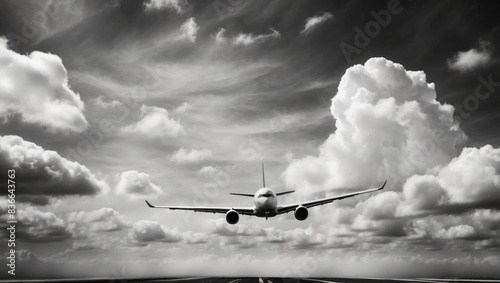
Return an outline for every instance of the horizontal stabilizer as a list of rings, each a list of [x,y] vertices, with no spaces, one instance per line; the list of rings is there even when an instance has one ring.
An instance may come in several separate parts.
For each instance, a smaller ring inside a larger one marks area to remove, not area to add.
[[[237,193],[230,193],[230,195],[247,196],[245,197],[254,197],[254,194]]]
[[[277,196],[288,194],[295,192],[293,189],[292,191],[288,191],[276,193]]]

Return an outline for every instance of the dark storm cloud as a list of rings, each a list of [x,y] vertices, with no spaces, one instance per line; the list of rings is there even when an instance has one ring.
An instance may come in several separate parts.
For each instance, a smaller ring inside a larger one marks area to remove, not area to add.
[[[35,208],[29,207],[28,208],[18,211],[18,220],[21,224],[16,232],[18,239],[27,242],[61,242],[72,238],[72,234],[68,228],[64,220],[58,217],[54,214],[50,212],[43,212]]]
[[[46,196],[40,195],[20,195],[15,199],[18,201],[22,203],[28,203],[33,205],[44,206],[48,205],[50,201],[50,198]]]
[[[60,156],[57,152],[51,151],[47,151],[33,143],[24,140],[20,137],[16,136],[4,136],[0,138],[0,169],[6,172],[9,168],[16,170],[18,191],[15,192],[19,195],[51,196],[84,195],[94,195],[109,189],[106,183],[98,179],[84,166],[76,162],[72,162]],[[31,202],[43,204],[44,200],[41,198],[34,199],[30,198]]]

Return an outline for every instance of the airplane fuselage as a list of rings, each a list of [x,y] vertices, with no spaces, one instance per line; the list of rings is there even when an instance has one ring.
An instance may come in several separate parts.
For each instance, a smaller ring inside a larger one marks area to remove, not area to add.
[[[272,217],[277,215],[277,211],[278,203],[277,196],[274,191],[268,188],[264,187],[256,192],[254,196],[255,216],[260,217]]]

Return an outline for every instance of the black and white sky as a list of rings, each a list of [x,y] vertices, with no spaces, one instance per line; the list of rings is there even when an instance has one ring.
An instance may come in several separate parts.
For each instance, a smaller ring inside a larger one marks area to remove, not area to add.
[[[245,1],[241,0],[59,1],[0,0],[0,172],[4,185],[8,168],[16,169],[18,278],[225,275],[291,276],[462,277],[500,277],[500,57],[500,1]],[[265,162],[267,185],[276,191],[295,189],[297,193],[281,197],[280,202],[307,200],[375,186],[389,180],[383,192],[344,200],[310,210],[310,218],[299,223],[291,213],[267,220],[242,216],[238,225],[227,225],[223,215],[148,209],[143,199],[166,205],[253,206],[252,199],[229,196],[229,192],[253,193],[261,186],[260,163]],[[7,186],[0,202],[1,228],[7,217]],[[1,251],[7,251],[6,230],[2,229]]]

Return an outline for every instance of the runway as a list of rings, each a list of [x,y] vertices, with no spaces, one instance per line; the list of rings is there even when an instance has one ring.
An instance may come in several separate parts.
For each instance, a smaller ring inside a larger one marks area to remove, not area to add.
[[[230,278],[218,277],[193,277],[191,278],[120,278],[114,278],[82,279],[72,279],[30,280],[0,281],[1,282],[55,282],[62,283],[66,282],[71,283],[77,282],[100,283],[127,283],[140,282],[159,283],[163,282],[172,283],[185,283],[189,282],[198,283],[383,283],[406,283],[410,282],[421,283],[491,283],[496,282],[500,283],[500,280],[466,279],[458,279],[454,278],[448,279],[418,278],[401,279],[393,278],[277,278],[255,277]]]

